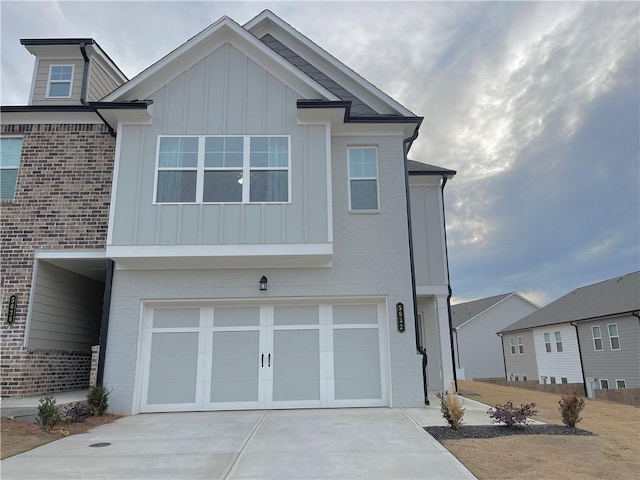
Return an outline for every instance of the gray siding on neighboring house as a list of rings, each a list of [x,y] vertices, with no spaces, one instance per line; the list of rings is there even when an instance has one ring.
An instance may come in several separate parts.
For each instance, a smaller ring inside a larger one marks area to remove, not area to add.
[[[411,212],[414,257],[416,281],[416,286],[447,285],[447,280],[444,253],[444,238],[443,234],[444,222],[442,208],[442,196],[439,181],[440,177],[436,177],[432,180],[433,184],[411,185],[410,190]]]
[[[109,75],[95,58],[90,61],[87,101],[99,101],[118,87],[118,83]]]
[[[317,125],[301,126],[297,124],[296,101],[311,93],[294,91],[231,45],[225,44],[152,95],[153,105],[153,126],[124,126],[120,136],[121,144],[114,215],[112,245],[243,244],[320,243],[329,241],[328,221],[326,127]],[[290,204],[170,204],[154,205],[154,176],[158,135],[173,135],[218,135],[222,134],[239,135],[258,134],[291,135],[291,191]]]
[[[98,341],[102,311],[102,300],[104,292],[104,284],[89,278],[43,261],[39,261],[38,266],[35,290],[32,307],[28,344],[29,348],[47,348],[73,350],[89,350]]]
[[[534,341],[533,332],[529,329],[528,331],[512,332],[504,334],[502,339],[504,351],[507,374],[507,380],[511,380],[511,375],[516,376],[521,380],[523,375],[527,375],[527,380],[538,380],[538,375],[537,362]],[[517,336],[523,337],[524,353],[520,354],[518,350]],[[516,353],[511,355],[510,344],[510,337],[514,338],[516,349]]]
[[[627,388],[640,388],[640,320],[636,317],[629,314],[622,316],[616,316],[598,320],[577,322],[584,372],[586,379],[608,379],[610,388],[615,388],[615,379],[625,379]],[[612,350],[608,330],[608,324],[617,324],[620,346],[620,350]],[[603,350],[595,351],[591,327],[600,325],[602,337]]]
[[[333,265],[329,268],[205,270],[173,270],[137,271],[115,270],[104,381],[114,390],[109,402],[114,412],[131,413],[134,392],[141,299],[266,299],[291,298],[322,299],[328,297],[360,297],[367,296],[386,297],[388,304],[388,315],[391,324],[388,329],[390,374],[393,407],[423,405],[421,357],[416,353],[414,323],[407,320],[405,333],[398,333],[395,324],[395,304],[404,303],[406,319],[412,319],[413,315],[408,248],[402,248],[407,240],[406,204],[402,163],[402,136],[379,137],[332,137],[332,171],[334,242]],[[380,213],[353,214],[348,211],[347,147],[354,145],[377,145],[379,149]],[[257,282],[261,275],[267,275],[269,282],[268,292],[258,292]]]
[[[504,377],[504,363],[500,347],[500,339],[496,333],[503,328],[537,310],[534,306],[517,296],[512,295],[481,314],[476,318],[460,326],[456,336],[454,332],[454,342],[456,342],[456,353],[459,359],[458,368],[464,368],[465,379],[499,377]],[[530,343],[529,349],[533,349],[533,343]],[[528,376],[531,381],[536,378]],[[525,354],[528,348],[525,344]]]
[[[37,64],[38,68],[36,73],[32,104],[35,105],[56,105],[74,103],[80,103],[80,98],[84,61],[81,59],[67,59],[59,60],[39,59]],[[74,65],[74,76],[70,98],[46,98],[50,67],[52,65]]]

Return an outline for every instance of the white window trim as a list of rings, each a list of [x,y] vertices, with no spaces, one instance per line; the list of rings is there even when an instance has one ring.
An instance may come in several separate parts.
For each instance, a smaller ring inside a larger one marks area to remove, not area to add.
[[[603,381],[607,383],[607,387],[606,389],[611,389],[611,385],[609,383],[608,379],[598,379],[599,383],[600,389],[605,389],[603,386]]]
[[[562,339],[560,331],[555,331],[554,333],[554,337],[556,348],[556,352],[560,353],[564,352]],[[560,338],[558,341],[558,337]],[[560,348],[557,347],[559,346]]]
[[[257,205],[265,204],[274,205],[291,204],[291,190],[292,170],[291,159],[292,155],[291,148],[291,135],[262,134],[258,135],[199,135],[178,134],[174,135],[157,135],[153,193],[153,205],[223,205],[227,204],[234,205],[242,205],[246,204]],[[175,170],[180,171],[196,171],[196,200],[192,202],[157,202],[158,175],[160,170],[159,161],[160,142],[161,138],[198,138],[198,158],[196,167],[162,167],[163,171]],[[242,170],[243,174],[242,193],[243,200],[239,202],[203,202],[204,188],[204,171],[223,171],[225,170]],[[243,181],[250,178],[251,170],[270,171],[288,171],[287,202],[250,202],[250,181]],[[231,137],[243,138],[243,167],[231,168],[205,168],[204,162],[205,152],[205,140],[209,137],[227,138]],[[274,137],[287,138],[288,158],[288,165],[286,169],[281,167],[262,167],[250,168],[250,141],[251,137]]]
[[[602,341],[602,335],[601,326],[599,325],[593,325],[595,326],[591,326],[591,330],[594,349],[594,351],[598,352],[604,350],[604,345]],[[596,345],[596,339],[600,339],[602,348],[597,350]],[[600,336],[596,337],[595,335],[594,328],[598,328],[600,331]]]
[[[14,194],[12,198],[0,199],[0,203],[8,202],[12,202],[15,200],[17,187],[18,183],[18,177],[20,170],[20,166],[22,158],[22,151],[24,144],[24,137],[20,135],[2,135],[0,139],[4,140],[5,139],[18,139],[22,140],[19,159],[17,167],[3,167],[0,163],[0,170],[17,170],[16,179],[16,183],[14,187]]]
[[[378,145],[352,145],[347,147],[347,159],[348,181],[348,195],[349,213],[358,214],[380,213],[381,209],[380,186],[379,152]],[[351,205],[351,171],[349,157],[349,151],[353,149],[367,149],[369,148],[374,149],[376,156],[376,177],[359,177],[355,180],[376,180],[377,209],[353,209]]]
[[[521,355],[525,354],[524,353],[524,344],[523,337],[521,336],[517,336],[518,353]]]
[[[46,98],[56,99],[60,99],[71,98],[73,90],[73,84],[75,76],[75,64],[52,64],[49,68],[46,91]],[[71,78],[69,81],[65,80],[51,80],[52,69],[55,67],[71,67]],[[50,91],[52,83],[69,83],[69,96],[51,96]]]
[[[624,379],[615,379],[615,388],[617,389],[621,388],[624,389],[628,388],[626,386],[626,380]],[[623,387],[619,387],[618,384],[618,382],[622,382],[624,385]]]
[[[551,353],[553,352],[552,347],[550,336],[550,333],[546,332],[543,335],[545,347],[545,352],[547,353]],[[548,345],[548,349],[547,347]]]
[[[621,350],[621,346],[619,330],[617,324],[618,323],[609,323],[611,324],[607,324],[607,334],[609,338],[609,341],[610,347],[612,351],[617,351]],[[611,337],[609,327],[613,325],[615,325],[617,335]],[[618,348],[613,348],[612,342],[611,338],[617,338],[618,340]]]
[[[514,355],[516,354],[516,350],[515,337],[511,336],[513,337],[509,337],[509,341],[510,349],[511,354]]]

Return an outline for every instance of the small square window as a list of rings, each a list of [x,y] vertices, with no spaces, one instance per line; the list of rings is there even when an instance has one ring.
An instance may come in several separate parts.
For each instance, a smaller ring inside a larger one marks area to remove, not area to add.
[[[609,383],[607,379],[600,379],[600,385],[601,389],[609,389]]]
[[[568,378],[566,377],[561,377],[561,383],[563,384],[567,384],[568,382]]]
[[[561,336],[561,332],[557,331],[556,333],[555,331],[556,352],[563,352],[563,348]]]
[[[622,379],[616,379],[616,388],[621,389],[627,388],[626,387],[626,380]]]
[[[552,384],[556,384],[556,377],[550,377],[550,383]]]
[[[69,98],[71,95],[74,69],[74,65],[52,65],[50,68],[47,91],[47,97],[56,98]]]

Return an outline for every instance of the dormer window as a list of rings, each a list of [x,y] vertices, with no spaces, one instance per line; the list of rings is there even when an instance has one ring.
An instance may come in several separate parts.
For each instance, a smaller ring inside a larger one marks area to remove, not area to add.
[[[74,67],[73,65],[52,65],[50,68],[47,90],[47,97],[52,98],[68,98],[71,96]]]

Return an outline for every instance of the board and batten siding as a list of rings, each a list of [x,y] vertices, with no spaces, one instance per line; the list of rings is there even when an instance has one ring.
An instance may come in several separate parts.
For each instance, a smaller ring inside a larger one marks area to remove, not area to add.
[[[538,368],[538,380],[544,384],[543,377],[547,377],[547,383],[551,383],[549,377],[555,377],[557,383],[561,383],[561,377],[567,378],[568,383],[583,383],[577,340],[574,327],[568,324],[559,324],[534,329],[533,332]],[[562,343],[562,352],[557,351],[555,332],[560,332]],[[548,333],[551,341],[551,352],[547,352],[545,344],[544,333]]]
[[[586,378],[591,379],[609,379],[609,388],[615,388],[615,379],[625,379],[627,388],[640,388],[640,320],[636,317],[630,314],[591,321],[578,322],[583,364]],[[608,324],[617,324],[620,344],[620,350],[612,350],[609,337]],[[595,351],[594,347],[591,326],[600,325],[602,337],[603,351]]]
[[[446,263],[444,256],[444,222],[442,208],[442,196],[439,177],[433,177],[428,183],[417,185],[410,180],[410,191],[411,213],[416,284],[418,286],[447,285]]]
[[[104,284],[97,281],[43,261],[39,261],[38,265],[34,295],[32,305],[28,344],[29,348],[42,348],[72,350],[89,350],[98,343],[101,321],[104,290]]]
[[[327,184],[327,133],[325,125],[298,125],[296,101],[312,92],[296,92],[230,44],[225,44],[151,95],[154,105],[152,126],[125,125],[120,134],[120,152],[111,245],[180,245],[320,243],[329,241]],[[154,204],[154,184],[158,135],[291,135],[290,170],[291,194],[289,203],[277,204]]]
[[[116,89],[119,85],[104,69],[95,58],[91,60],[89,70],[89,77],[87,97],[88,101],[98,101]]]
[[[31,103],[34,105],[67,105],[71,103],[80,103],[83,69],[84,60],[80,59],[62,59],[58,60],[40,59],[37,62],[37,70],[34,82],[33,98]],[[74,65],[74,73],[70,98],[47,98],[47,91],[49,75],[51,65]]]
[[[527,331],[513,332],[503,334],[503,344],[507,374],[507,380],[511,380],[511,375],[516,376],[521,380],[523,375],[527,375],[527,380],[534,380],[538,379],[538,374],[536,354],[532,329]],[[523,337],[524,353],[520,354],[518,350],[517,336]],[[513,337],[516,345],[516,354],[511,354],[509,337]]]

